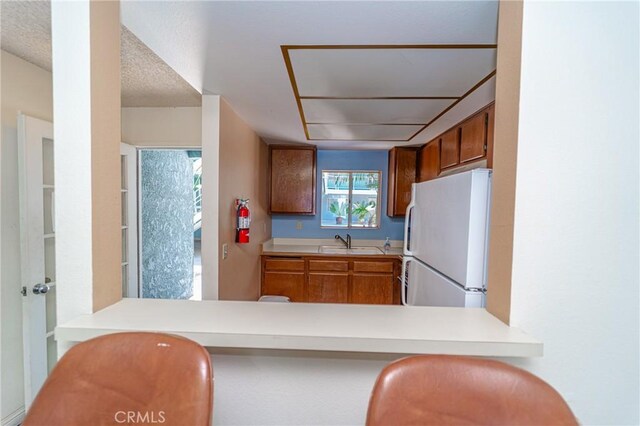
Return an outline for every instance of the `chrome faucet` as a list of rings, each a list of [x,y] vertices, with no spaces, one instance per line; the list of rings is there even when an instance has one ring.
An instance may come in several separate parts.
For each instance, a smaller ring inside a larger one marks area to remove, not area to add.
[[[342,238],[339,234],[336,234],[335,237],[336,240],[340,240],[346,247],[347,249],[351,249],[351,245],[352,243],[350,234],[347,234],[346,236],[346,240]]]

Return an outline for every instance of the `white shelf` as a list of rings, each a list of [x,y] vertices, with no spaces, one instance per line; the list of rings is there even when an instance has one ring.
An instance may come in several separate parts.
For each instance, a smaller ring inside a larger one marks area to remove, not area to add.
[[[46,184],[44,184],[43,187],[45,189],[54,189],[54,185]]]
[[[55,233],[47,233],[49,234],[44,234],[44,239],[48,239],[53,238],[55,237]]]
[[[78,342],[109,333],[131,331],[161,332],[180,335],[212,348],[232,348],[408,354],[444,354],[497,357],[534,357],[542,355],[543,344],[515,327],[506,325],[483,309],[330,304],[170,300],[126,298],[102,310],[78,317],[56,328],[56,339],[60,341]]]

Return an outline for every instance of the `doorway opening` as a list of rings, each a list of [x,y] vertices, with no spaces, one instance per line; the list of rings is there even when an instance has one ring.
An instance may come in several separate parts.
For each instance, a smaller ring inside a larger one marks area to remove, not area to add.
[[[202,189],[202,158],[200,149],[139,149],[138,162],[139,194],[138,206],[139,238],[139,296],[145,298],[202,300],[201,227]]]

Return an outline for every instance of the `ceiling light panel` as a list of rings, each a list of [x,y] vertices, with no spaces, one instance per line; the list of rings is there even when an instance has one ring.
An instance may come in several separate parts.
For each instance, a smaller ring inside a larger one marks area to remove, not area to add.
[[[289,48],[288,52],[300,97],[330,97],[353,98],[388,97],[460,97],[496,67],[496,48],[341,48],[333,46],[329,48]]]
[[[359,99],[302,99],[302,105],[307,123],[380,124],[386,123],[391,124],[426,124],[444,109],[453,103],[456,99],[369,99],[365,100]]]
[[[364,125],[342,124],[307,124],[310,140],[345,140],[378,141],[407,141],[424,126],[420,125]]]

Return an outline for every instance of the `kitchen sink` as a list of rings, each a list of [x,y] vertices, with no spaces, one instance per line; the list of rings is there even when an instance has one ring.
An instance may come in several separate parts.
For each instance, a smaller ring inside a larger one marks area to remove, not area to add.
[[[381,250],[376,247],[353,247],[349,249],[345,247],[327,246],[320,246],[318,250],[319,253],[328,254],[358,255],[377,255],[384,254]]]

